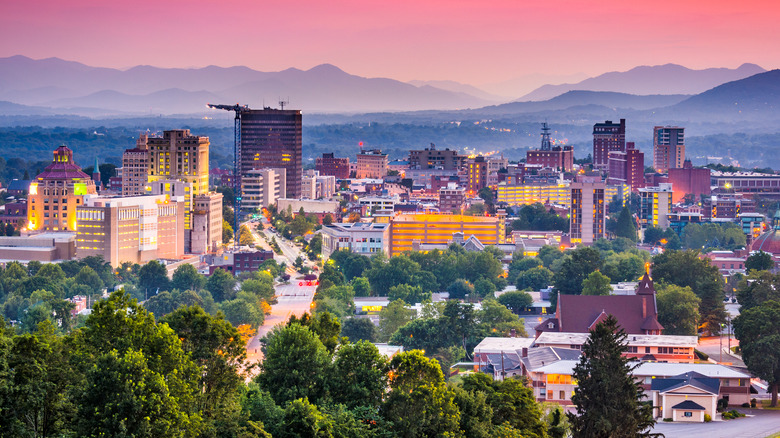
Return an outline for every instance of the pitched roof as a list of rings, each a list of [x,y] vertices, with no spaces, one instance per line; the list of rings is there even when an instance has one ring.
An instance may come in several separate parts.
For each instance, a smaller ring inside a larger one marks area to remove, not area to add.
[[[539,347],[529,349],[526,357],[521,358],[527,370],[534,371],[539,368],[563,360],[578,360],[581,354],[581,350],[551,347]]]
[[[676,405],[672,406],[672,409],[689,410],[706,410],[705,408],[697,403],[696,403],[691,400],[686,400]]]
[[[700,373],[693,371],[668,378],[664,379],[653,379],[651,386],[651,390],[656,390],[662,393],[672,391],[687,386],[691,386],[704,391],[714,394],[719,394],[720,380],[715,378],[708,377]]]
[[[644,326],[648,326],[646,319],[650,316],[657,319],[657,311],[654,295],[615,295],[599,296],[569,295],[561,294],[558,298],[558,305],[559,313],[556,315],[559,321],[559,327],[558,331],[586,333],[602,312],[616,317],[620,326],[629,334],[640,334],[645,332]],[[663,327],[659,324],[651,326]],[[658,327],[651,330],[660,330]]]

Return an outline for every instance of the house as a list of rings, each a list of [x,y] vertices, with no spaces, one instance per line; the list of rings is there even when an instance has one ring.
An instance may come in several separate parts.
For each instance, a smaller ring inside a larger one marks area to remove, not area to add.
[[[620,326],[629,334],[658,335],[662,333],[663,327],[657,320],[656,292],[648,272],[647,271],[637,286],[636,295],[612,295],[600,296],[570,295],[560,294],[558,298],[555,317],[549,318],[535,327],[537,337],[545,332],[587,333],[610,315],[616,316]]]
[[[523,375],[523,370],[521,366],[521,358],[528,354],[529,349],[533,343],[533,338],[513,337],[485,337],[474,349],[474,361],[482,372],[492,374],[495,380],[503,380],[503,378]]]
[[[635,360],[644,361],[679,363],[693,363],[695,359],[694,350],[698,343],[698,338],[694,336],[656,335],[628,335],[626,340],[628,345],[624,356]],[[553,347],[580,350],[589,337],[589,333],[577,333],[543,332],[534,340],[534,347]]]
[[[671,418],[675,421],[696,422],[704,422],[705,414],[714,417],[716,413],[717,400],[720,388],[720,383],[718,379],[705,376],[697,372],[692,371],[672,377],[653,380],[651,387],[651,398],[653,406],[657,408],[655,415],[658,418]]]

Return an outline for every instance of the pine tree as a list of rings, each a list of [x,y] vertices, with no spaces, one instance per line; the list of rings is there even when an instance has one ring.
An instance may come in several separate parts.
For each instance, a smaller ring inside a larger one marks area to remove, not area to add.
[[[568,414],[574,438],[600,438],[657,437],[661,434],[653,434],[648,431],[655,423],[652,414],[652,406],[643,403],[644,389],[634,381],[632,374],[638,364],[630,364],[628,359],[623,354],[627,344],[625,331],[619,327],[615,318],[610,315],[606,320],[598,324],[583,347],[583,353],[578,364],[575,368],[573,377],[579,383],[572,400],[578,410],[576,414]]]
[[[637,232],[635,224],[632,216],[628,208],[624,206],[618,218],[615,233],[617,237],[622,237],[627,238],[635,242],[637,241]]]

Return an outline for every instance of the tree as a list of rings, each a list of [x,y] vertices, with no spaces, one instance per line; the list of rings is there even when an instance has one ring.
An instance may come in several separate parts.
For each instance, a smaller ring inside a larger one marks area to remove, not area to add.
[[[76,284],[84,285],[94,294],[101,293],[104,286],[104,284],[100,277],[93,269],[88,266],[84,266],[74,278]]]
[[[494,380],[488,375],[481,373],[474,373],[463,377],[463,389],[473,393],[480,393],[485,395],[487,403],[493,411],[492,422],[497,436],[516,436],[542,438],[546,436],[540,406],[536,403],[532,389],[526,386],[524,381],[516,379]],[[502,435],[505,431],[506,435]]]
[[[197,270],[193,265],[186,263],[177,267],[172,275],[171,288],[181,290],[179,291],[192,290],[197,291],[203,288],[205,280],[201,274],[197,272]]]
[[[471,283],[464,279],[456,279],[447,289],[450,299],[464,299],[468,296],[470,297],[474,297],[474,287]]]
[[[627,207],[624,206],[617,220],[617,226],[615,232],[616,236],[625,238],[629,239],[634,242],[638,241],[637,240],[637,233],[635,221],[634,221],[630,211]]]
[[[527,336],[522,320],[506,306],[493,299],[487,299],[482,302],[482,309],[477,313],[476,318],[479,323],[479,327],[478,332],[494,334],[500,336],[511,336],[514,330],[514,335],[523,337]]]
[[[495,292],[496,288],[495,284],[486,278],[483,277],[478,279],[474,282],[474,291],[477,297],[485,297]]]
[[[656,287],[657,292],[656,299],[658,310],[658,321],[664,328],[664,333],[668,335],[679,335],[696,336],[700,317],[699,312],[700,300],[692,290],[688,287],[682,287],[674,285],[663,285]]]
[[[644,243],[652,245],[658,244],[663,238],[663,230],[654,226],[650,226],[644,230]]]
[[[249,246],[253,245],[255,241],[254,237],[252,233],[247,225],[241,225],[239,235],[239,244],[243,246]]]
[[[740,281],[737,291],[737,298],[741,306],[741,310],[745,310],[759,306],[768,301],[780,301],[780,275],[774,274],[767,271],[753,271],[747,278]]]
[[[532,305],[533,299],[528,293],[520,291],[512,291],[501,294],[497,299],[498,303],[502,304],[515,313],[518,313],[524,309]]]
[[[616,318],[610,314],[603,322],[598,323],[583,346],[583,352],[572,376],[578,383],[577,391],[571,397],[578,413],[569,415],[574,437],[623,437],[654,436],[648,431],[655,423],[652,413],[652,406],[643,404],[644,390],[636,381],[632,374],[638,364],[631,364],[624,354],[627,344],[625,331],[618,326]]]
[[[332,224],[334,220],[332,214],[328,213],[323,217],[322,224],[323,225],[327,226]]]
[[[601,268],[602,261],[599,252],[595,249],[588,247],[582,247],[570,252],[570,256],[565,258],[560,269],[554,276],[553,281],[556,289],[559,293],[577,295],[581,294],[582,290],[582,283],[589,274]]]
[[[387,388],[388,368],[387,360],[382,356],[374,345],[368,341],[357,341],[359,342],[343,344],[335,353],[330,377],[328,379],[329,393],[335,403],[343,404],[350,408],[358,406],[365,406],[380,407]]]
[[[593,271],[583,282],[582,295],[608,295],[612,290],[610,283],[611,282],[610,278],[598,271]]]
[[[745,262],[745,267],[748,272],[752,270],[760,271],[767,270],[771,270],[774,266],[774,262],[770,254],[762,251],[757,251],[759,252],[755,252],[748,257]]]
[[[431,298],[431,292],[424,293],[420,286],[413,286],[406,284],[399,284],[401,285],[394,286],[390,288],[388,296],[389,300],[394,301],[399,299],[409,303],[420,303]]]
[[[235,295],[235,290],[236,280],[234,276],[221,268],[216,268],[206,281],[205,287],[211,294],[215,301],[220,302],[228,299],[232,299]]]
[[[323,414],[316,405],[309,402],[307,398],[299,398],[288,403],[284,411],[283,423],[284,425],[279,435],[283,438],[327,437],[333,437],[333,424],[329,417]]]
[[[275,328],[268,337],[264,360],[260,366],[261,372],[255,379],[261,389],[268,391],[276,403],[281,404],[301,398],[307,398],[316,402],[324,395],[326,370],[330,363],[330,358],[325,347],[312,330],[300,324],[295,323],[282,327]]]
[[[139,288],[146,291],[150,294],[154,294],[158,290],[164,291],[169,289],[169,280],[167,274],[167,270],[165,266],[156,260],[152,260],[141,267],[139,271]]]
[[[377,336],[377,328],[371,320],[367,318],[362,318],[352,317],[344,320],[341,327],[341,331],[340,335],[347,338],[351,342],[357,342],[363,340],[374,342]]]
[[[219,308],[229,322],[236,327],[243,324],[247,324],[254,328],[260,326],[264,321],[264,314],[263,309],[258,306],[255,300],[249,300],[240,298],[224,301],[219,304]]]
[[[402,300],[396,300],[389,303],[387,307],[383,308],[379,313],[379,340],[385,342],[402,326],[412,320],[416,312],[412,309],[407,308],[407,304]]]
[[[354,291],[356,297],[365,297],[370,296],[370,284],[368,280],[364,277],[354,277],[350,283]]]
[[[554,275],[552,271],[542,266],[538,266],[521,273],[517,278],[516,286],[518,290],[522,290],[529,289],[535,291],[540,290],[549,286]]]
[[[227,244],[228,243],[233,239],[234,233],[233,227],[231,225],[228,221],[223,219],[222,228],[222,240],[223,244]]]
[[[741,311],[740,315],[734,319],[733,323],[736,337],[739,341],[743,359],[749,371],[756,376],[768,382],[772,396],[770,407],[776,407],[778,403],[778,388],[780,384],[780,301],[765,301],[761,306]]]

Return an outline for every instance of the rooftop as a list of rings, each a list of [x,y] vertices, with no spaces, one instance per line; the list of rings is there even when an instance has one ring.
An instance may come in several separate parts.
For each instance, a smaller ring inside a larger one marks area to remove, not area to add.
[[[489,353],[507,351],[515,351],[531,347],[534,341],[534,338],[510,337],[485,337],[474,349],[474,353]]]
[[[688,347],[695,347],[698,343],[698,338],[694,336],[658,335],[638,335],[630,334],[627,338],[628,346],[665,346]],[[585,343],[589,337],[589,333],[546,332],[542,332],[533,344],[538,345],[555,344],[566,345],[581,345]]]

